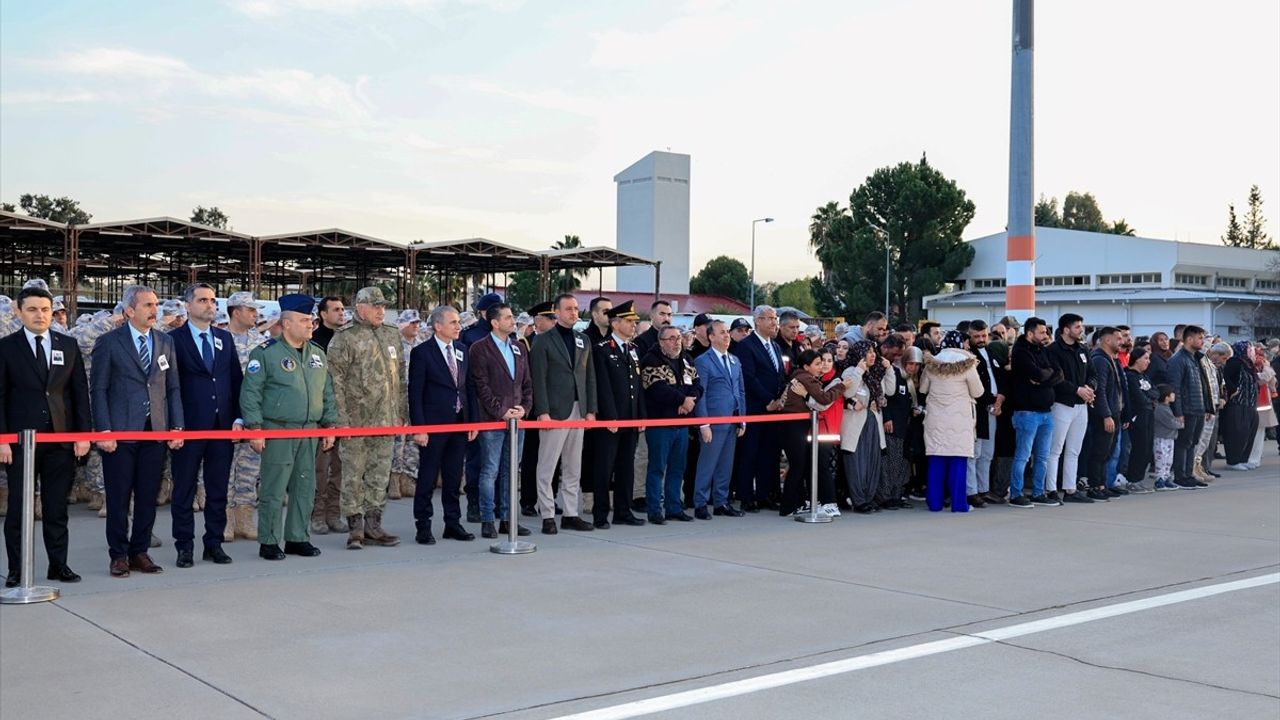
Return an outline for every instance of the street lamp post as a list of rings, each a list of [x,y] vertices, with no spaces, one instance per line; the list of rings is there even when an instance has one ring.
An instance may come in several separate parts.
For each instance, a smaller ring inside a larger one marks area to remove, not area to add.
[[[770,216],[763,218],[752,220],[751,266],[751,272],[749,293],[750,301],[749,303],[750,309],[754,310],[755,306],[755,289],[756,285],[754,280],[755,262],[755,236],[756,224],[761,222],[770,223],[774,221]]]
[[[889,318],[890,302],[890,249],[888,233],[882,228],[872,223],[868,223],[869,227],[875,232],[880,235],[884,242],[885,246],[885,292],[884,313],[887,320]]]

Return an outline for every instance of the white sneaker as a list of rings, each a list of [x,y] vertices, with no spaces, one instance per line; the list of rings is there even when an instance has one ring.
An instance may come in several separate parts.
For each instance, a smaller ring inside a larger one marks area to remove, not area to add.
[[[840,517],[841,513],[837,504],[833,503],[820,505],[820,511],[832,517]]]
[[[1245,466],[1247,470],[1254,470],[1260,468],[1260,463],[1246,463]]]
[[[1234,471],[1246,471],[1252,469],[1245,463],[1239,463],[1234,465],[1227,465],[1226,469]]]
[[[1130,484],[1123,474],[1117,474],[1115,485],[1122,488],[1123,488]]]

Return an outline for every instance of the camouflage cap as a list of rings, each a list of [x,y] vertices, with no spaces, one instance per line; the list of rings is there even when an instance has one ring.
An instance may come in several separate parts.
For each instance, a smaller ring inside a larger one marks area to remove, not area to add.
[[[477,323],[478,319],[474,313],[470,311],[464,311],[459,315],[460,322],[463,329],[469,328]]]
[[[170,299],[163,302],[161,306],[161,311],[163,315],[171,317],[185,317],[187,313],[184,302],[174,299]]]
[[[231,294],[227,300],[226,305],[228,309],[235,307],[253,307],[258,309],[262,309],[262,304],[256,301],[252,292],[246,291],[242,291]]]
[[[533,322],[532,317],[526,312],[522,312],[515,318],[516,325],[521,327],[529,325]]]
[[[417,310],[411,309],[405,309],[400,312],[397,319],[397,324],[402,326],[414,323],[422,322],[420,316]]]
[[[280,311],[277,309],[271,309],[265,311],[259,316],[257,324],[260,327],[264,327],[272,325],[279,321],[280,317]]]
[[[87,325],[91,323],[95,320],[95,314],[89,313],[82,313],[76,320],[76,326],[78,327]]]
[[[62,296],[54,296],[52,304],[52,312],[56,312],[66,310],[65,302]]]
[[[49,287],[46,281],[41,278],[33,278],[25,283],[22,289],[34,288],[38,288],[47,292],[49,292]]]
[[[384,295],[381,289],[375,286],[362,288],[356,293],[355,300],[355,304],[363,304],[381,306],[385,306],[389,304]]]
[[[219,311],[215,316],[214,323],[216,325],[229,324],[229,318],[227,313]]]

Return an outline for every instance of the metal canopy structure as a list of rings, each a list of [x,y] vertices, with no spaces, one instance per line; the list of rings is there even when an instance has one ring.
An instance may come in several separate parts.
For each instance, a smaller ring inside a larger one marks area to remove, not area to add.
[[[256,293],[298,290],[315,294],[348,292],[370,284],[395,284],[400,306],[420,306],[424,275],[435,275],[434,292],[437,301],[450,302],[450,277],[496,286],[496,276],[523,271],[539,272],[541,296],[548,297],[550,272],[633,265],[653,265],[660,275],[660,262],[608,247],[569,248],[532,251],[482,238],[402,244],[338,228],[255,236],[168,217],[71,225],[29,217],[18,213],[0,212],[0,291],[12,295],[31,277],[46,277],[65,298],[74,313],[76,296],[87,294],[95,301],[114,302],[128,284],[149,284],[163,295],[176,296],[189,282],[206,281],[228,293],[236,289],[250,289]]]

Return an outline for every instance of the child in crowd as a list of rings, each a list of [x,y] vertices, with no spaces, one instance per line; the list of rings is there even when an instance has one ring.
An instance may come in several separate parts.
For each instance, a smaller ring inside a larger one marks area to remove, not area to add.
[[[1172,480],[1171,471],[1174,449],[1174,441],[1182,425],[1173,414],[1171,405],[1176,398],[1174,388],[1167,384],[1160,384],[1157,388],[1158,400],[1154,410],[1154,422],[1153,445],[1155,472],[1155,490],[1160,491],[1180,489]]]

